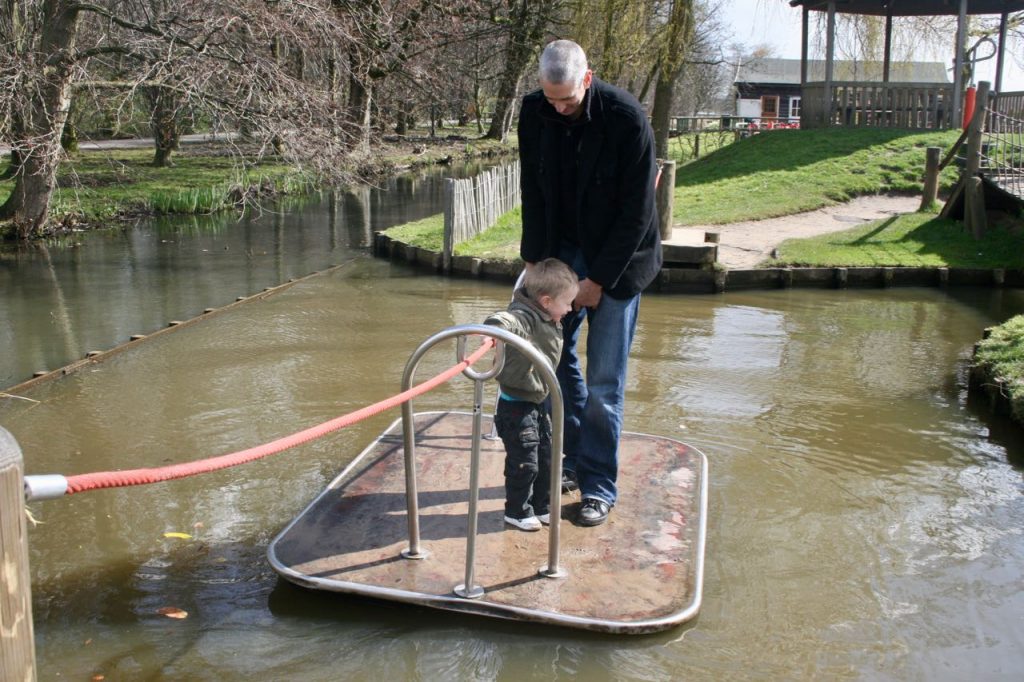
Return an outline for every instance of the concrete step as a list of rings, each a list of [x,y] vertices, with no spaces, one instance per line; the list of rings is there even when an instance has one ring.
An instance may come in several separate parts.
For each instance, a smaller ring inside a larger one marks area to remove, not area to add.
[[[663,256],[666,265],[702,266],[714,264],[717,260],[717,249],[718,245],[716,241],[708,241],[708,237],[712,235],[717,239],[717,233],[710,233],[700,229],[682,228],[673,228],[671,237],[667,240],[662,240]]]

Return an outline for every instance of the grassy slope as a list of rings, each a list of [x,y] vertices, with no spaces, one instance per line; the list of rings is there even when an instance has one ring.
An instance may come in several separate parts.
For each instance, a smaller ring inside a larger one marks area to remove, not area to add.
[[[766,131],[722,148],[677,170],[674,213],[674,224],[718,224],[786,215],[816,209],[864,194],[921,193],[926,146],[939,146],[945,152],[959,135],[957,131],[915,133],[883,129],[819,129]],[[941,186],[949,188],[955,180],[955,170],[948,166],[941,177]]]
[[[847,230],[804,239],[787,240],[778,248],[779,258],[771,263],[798,266],[875,266],[997,268],[1024,269],[1024,252],[1021,248],[1022,240],[1019,229],[992,225],[984,237],[977,241],[958,221],[941,219],[931,213],[915,213],[873,222]]]
[[[921,193],[925,148],[936,145],[946,151],[959,135],[957,131],[923,133],[880,129],[852,130],[771,130],[721,147],[698,160],[678,166],[676,178],[674,224],[712,224],[772,217],[810,210],[869,193]],[[996,227],[980,243],[973,240],[956,222],[936,219],[935,215],[921,212],[807,240],[785,241],[775,264],[802,265],[851,265],[983,267],[1024,267],[1018,238],[1009,230]],[[516,257],[519,234],[517,214],[472,241],[459,246],[457,252],[487,258]],[[430,249],[430,243],[440,243],[441,220],[437,217],[429,228],[425,223],[388,230],[389,236]],[[956,180],[956,170],[950,165],[941,175],[941,188],[948,190]],[[678,158],[688,157],[689,149],[675,137],[669,150]]]

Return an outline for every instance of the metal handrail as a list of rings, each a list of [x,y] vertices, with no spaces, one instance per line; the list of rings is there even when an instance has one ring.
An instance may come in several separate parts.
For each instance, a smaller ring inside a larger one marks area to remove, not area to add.
[[[478,372],[469,367],[462,372],[474,382],[473,434],[472,439],[465,581],[454,588],[454,593],[466,598],[476,598],[483,595],[483,589],[474,584],[475,543],[477,532],[477,505],[479,493],[479,465],[484,381],[497,376],[504,363],[504,344],[509,344],[529,359],[542,378],[550,394],[552,428],[550,512],[548,563],[538,571],[543,577],[563,578],[568,574],[559,565],[561,494],[563,401],[556,375],[549,361],[528,341],[504,329],[487,325],[459,325],[441,331],[428,338],[413,352],[405,367],[402,382],[403,391],[412,385],[416,369],[421,358],[434,346],[443,341],[454,338],[458,340],[457,354],[460,363],[465,353],[465,339],[470,336],[483,336],[497,339],[494,361],[489,371]],[[402,415],[409,544],[402,556],[409,559],[425,559],[430,554],[420,547],[418,494],[415,463],[415,433],[412,400],[402,404]]]

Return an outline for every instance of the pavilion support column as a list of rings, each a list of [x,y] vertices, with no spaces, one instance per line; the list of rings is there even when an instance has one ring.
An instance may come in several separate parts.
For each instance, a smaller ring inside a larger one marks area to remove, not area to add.
[[[826,62],[825,66],[824,93],[827,105],[824,109],[826,113],[826,126],[831,126],[833,119],[835,102],[832,91],[832,85],[834,73],[834,63],[836,20],[836,0],[829,0],[827,6]]]
[[[809,22],[810,10],[805,4],[802,9],[801,40],[801,89],[805,86],[808,80],[809,41]]]
[[[883,83],[890,83],[891,55],[891,44],[893,20],[892,9],[891,3],[887,10],[885,27],[884,48],[883,77]]]
[[[995,92],[999,93],[1002,92],[1002,81],[1005,53],[1005,46],[1008,18],[1008,13],[1004,11],[1001,15],[999,32],[996,70],[994,84]]]
[[[955,127],[963,118],[962,110],[964,57],[967,28],[967,6],[968,0],[960,0],[956,38],[954,66],[953,101],[950,123],[950,127]]]

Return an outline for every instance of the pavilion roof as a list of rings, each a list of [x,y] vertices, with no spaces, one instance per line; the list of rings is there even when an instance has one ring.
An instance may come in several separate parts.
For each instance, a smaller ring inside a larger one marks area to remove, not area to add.
[[[960,4],[959,0],[835,0],[836,13],[884,16],[891,12],[892,16],[958,16]],[[967,0],[967,14],[974,15],[993,14],[997,15],[1007,12],[1024,11],[1024,0]],[[790,7],[804,6],[813,11],[825,12],[828,8],[828,0],[790,0]]]

